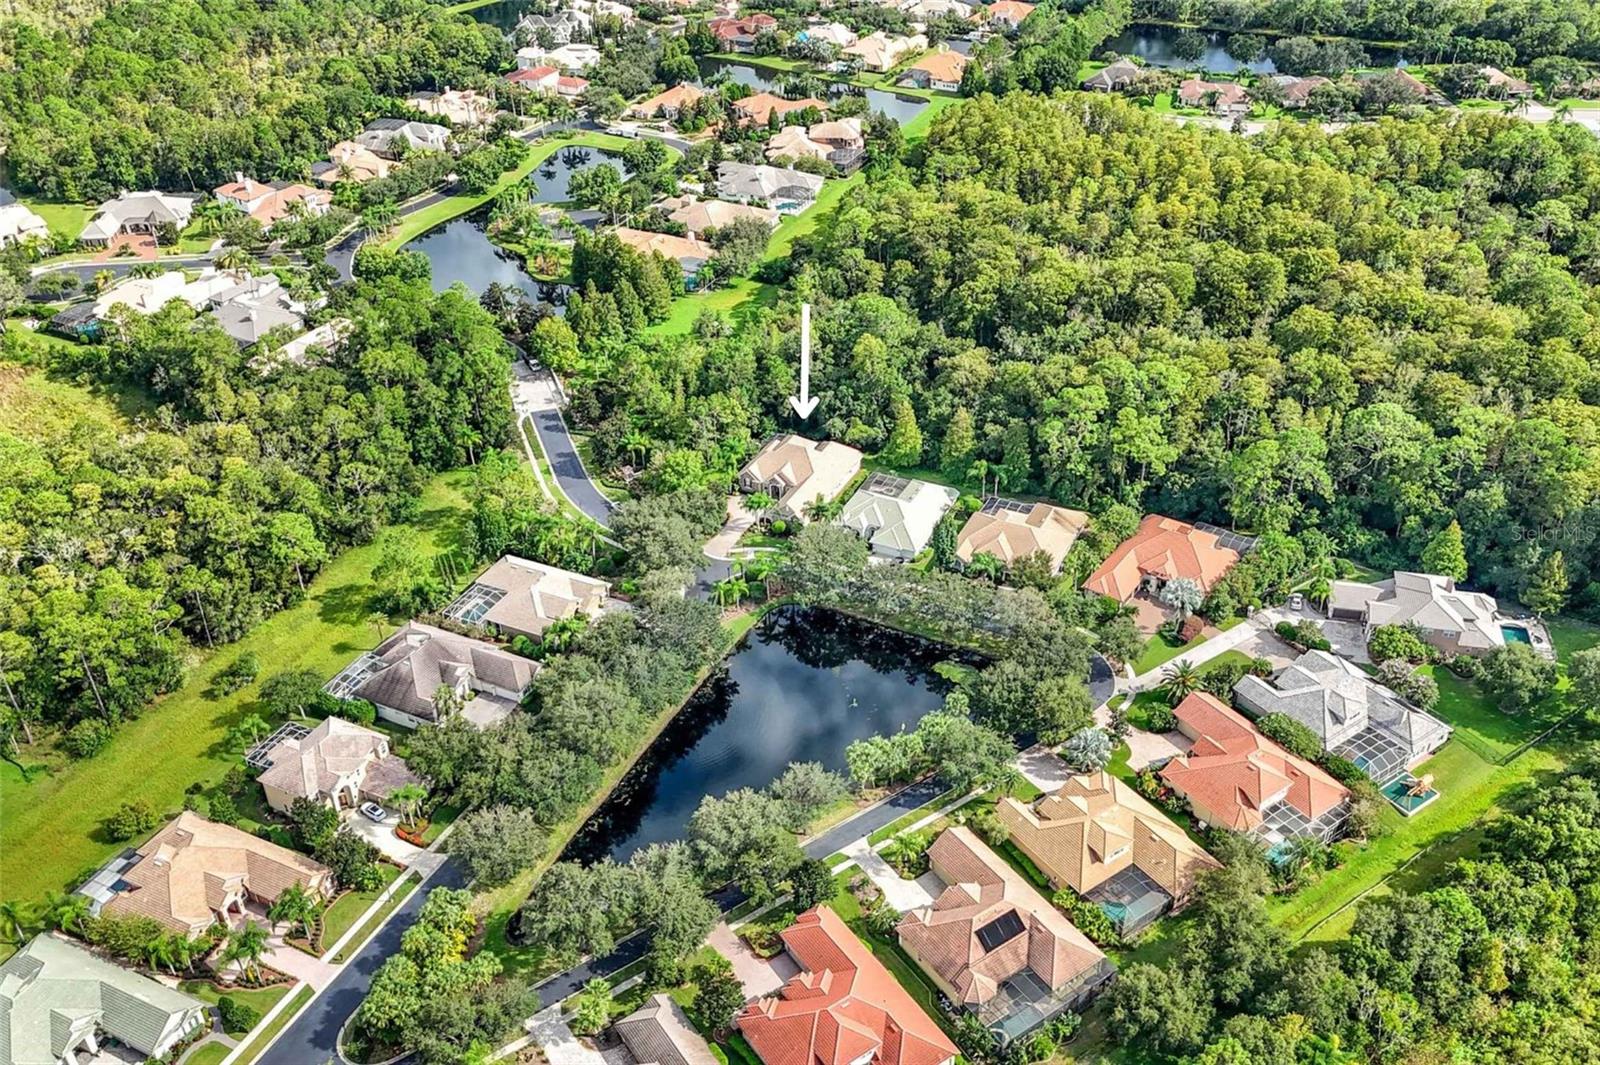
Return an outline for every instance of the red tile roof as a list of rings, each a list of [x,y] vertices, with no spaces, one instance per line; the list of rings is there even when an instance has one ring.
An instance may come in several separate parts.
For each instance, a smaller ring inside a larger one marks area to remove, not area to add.
[[[959,1049],[831,909],[818,906],[802,914],[781,934],[787,950],[803,970],[774,995],[749,1004],[737,1018],[738,1028],[766,1065],[846,1065],[870,1054],[871,1065],[942,1065],[954,1059]]]
[[[1238,552],[1220,546],[1216,535],[1195,529],[1192,525],[1159,515],[1147,515],[1133,536],[1119,544],[1083,584],[1084,589],[1122,602],[1134,596],[1145,574],[1164,580],[1183,577],[1195,580],[1206,592],[1239,560]]]

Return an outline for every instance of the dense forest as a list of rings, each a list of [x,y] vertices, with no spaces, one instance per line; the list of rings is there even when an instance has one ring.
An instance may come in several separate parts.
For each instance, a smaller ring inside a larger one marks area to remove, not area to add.
[[[509,64],[509,46],[497,31],[422,0],[288,0],[270,5],[228,0],[204,4],[189,0],[134,0],[113,5],[80,31],[45,30],[24,21],[0,21],[0,131],[10,182],[18,190],[71,201],[104,199],[122,189],[157,187],[172,189],[211,188],[242,170],[264,180],[299,176],[335,142],[354,133],[383,109],[383,101],[422,88],[484,83],[486,69]]]
[[[16,336],[6,338],[6,358],[47,363],[53,371],[148,393],[160,405],[151,423],[123,434],[86,423],[49,440],[0,435],[0,539],[7,563],[0,573],[0,658],[6,738],[26,736],[32,720],[85,725],[68,732],[68,749],[90,755],[119,718],[136,713],[151,696],[176,686],[186,643],[217,644],[232,640],[302,593],[305,581],[341,547],[370,540],[380,526],[413,516],[428,472],[466,465],[472,455],[507,442],[511,422],[506,351],[490,315],[459,290],[433,295],[426,280],[381,279],[337,292],[334,310],[354,320],[354,334],[327,364],[258,371],[210,317],[197,317],[181,300],[148,317],[130,316],[106,345],[54,350]]]
[[[792,291],[817,303],[812,387],[824,396],[822,433],[972,483],[1043,495],[1097,512],[1118,504],[1257,531],[1324,532],[1341,551],[1379,566],[1416,565],[1426,544],[1458,519],[1476,582],[1514,597],[1537,579],[1571,591],[1576,609],[1600,607],[1600,375],[1600,326],[1592,287],[1600,277],[1600,146],[1587,130],[1479,115],[1378,122],[1335,134],[1289,125],[1252,140],[1168,124],[1116,99],[1019,95],[975,99],[940,116],[907,167],[887,167],[851,192],[791,257]],[[645,485],[670,490],[711,473],[727,477],[748,445],[779,420],[794,378],[793,308],[751,317],[737,333],[706,319],[691,337],[589,341],[576,406],[609,459],[646,465]]]

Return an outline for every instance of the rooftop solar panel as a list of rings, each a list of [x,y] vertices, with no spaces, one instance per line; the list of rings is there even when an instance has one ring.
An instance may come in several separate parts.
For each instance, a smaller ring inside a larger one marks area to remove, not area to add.
[[[977,930],[975,934],[986,952],[992,952],[1024,931],[1024,926],[1016,910],[1009,910]]]

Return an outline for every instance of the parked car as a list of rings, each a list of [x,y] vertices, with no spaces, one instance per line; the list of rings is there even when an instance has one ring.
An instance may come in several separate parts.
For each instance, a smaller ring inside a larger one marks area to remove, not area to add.
[[[362,804],[359,808],[361,814],[374,822],[381,823],[387,819],[389,815],[381,806],[374,802],[370,801]]]
[[[1288,599],[1288,607],[1292,610],[1298,611],[1303,609],[1305,600],[1303,594],[1299,593],[1292,593]]]

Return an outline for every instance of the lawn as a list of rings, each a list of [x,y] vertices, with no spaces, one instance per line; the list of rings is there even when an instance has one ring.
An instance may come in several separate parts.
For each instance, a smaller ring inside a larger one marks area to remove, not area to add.
[[[378,863],[382,881],[375,889],[368,891],[350,891],[339,896],[323,914],[321,941],[324,951],[333,946],[354,924],[367,909],[403,871],[399,867],[386,863]]]
[[[183,1060],[183,1065],[219,1065],[227,1056],[232,1049],[224,1044],[217,1042],[211,1042],[197,1049]]]
[[[271,1024],[259,1029],[252,1039],[246,1044],[240,1054],[235,1060],[235,1065],[247,1065],[260,1055],[281,1030],[289,1024],[300,1010],[304,1008],[314,995],[314,990],[308,985],[301,985],[285,1008],[278,1015]]]
[[[77,239],[99,208],[78,203],[58,203],[19,198],[19,202],[44,220],[52,234],[64,234]]]
[[[156,405],[142,393],[134,391],[93,390],[55,379],[39,370],[0,361],[0,431],[38,442],[44,442],[86,425],[112,432],[125,432],[132,428],[130,420],[154,411]],[[46,344],[78,346],[63,339],[40,334],[36,338]],[[22,327],[13,325],[18,332],[26,332]]]
[[[1181,644],[1169,641],[1161,634],[1152,636],[1136,659],[1130,664],[1136,676],[1140,676],[1165,664],[1170,661],[1179,657],[1186,651],[1193,650],[1213,637],[1203,633],[1192,640]],[[1221,632],[1230,629],[1246,620],[1241,617],[1234,617],[1215,627]]]
[[[406,872],[407,882],[401,884],[379,910],[362,926],[360,930],[340,952],[333,957],[332,962],[341,963],[355,953],[388,918],[414,892],[421,881],[415,873]],[[328,948],[336,943],[343,930],[331,935],[325,929],[323,941]],[[341,918],[348,926],[366,910],[364,906]],[[369,905],[378,893],[373,893],[365,905]]]
[[[372,647],[380,637],[369,617],[373,587],[370,574],[379,550],[371,544],[341,553],[311,582],[306,600],[273,616],[236,643],[211,654],[197,652],[184,684],[118,729],[107,749],[92,759],[48,765],[27,784],[9,763],[0,773],[0,804],[7,812],[0,830],[0,899],[32,904],[49,891],[72,887],[125,844],[105,837],[102,823],[125,802],[142,799],[158,812],[171,813],[180,808],[186,787],[194,783],[215,784],[238,759],[220,743],[228,727],[255,710],[256,684],[228,697],[212,699],[205,694],[217,672],[247,652],[257,655],[262,679],[284,670],[307,668],[329,677],[360,651]],[[434,478],[423,490],[419,523],[424,548],[440,554],[456,549],[468,511],[462,493],[469,474],[458,472]]]
[[[214,1006],[224,995],[239,1003],[256,1009],[263,1016],[288,993],[292,985],[284,984],[257,990],[223,990],[208,980],[184,981],[180,986],[180,990]],[[227,1033],[236,1037],[245,1034],[245,1030],[231,1030]]]

